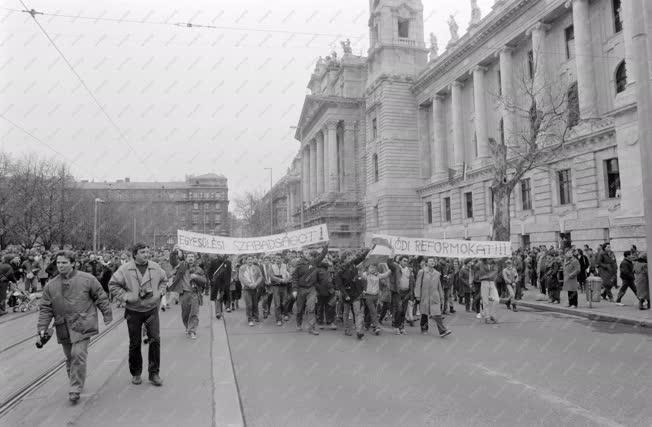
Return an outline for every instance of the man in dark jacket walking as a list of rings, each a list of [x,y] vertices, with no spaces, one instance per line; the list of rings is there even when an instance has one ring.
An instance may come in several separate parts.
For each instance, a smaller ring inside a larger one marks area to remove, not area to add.
[[[231,263],[226,256],[220,256],[216,259],[211,260],[207,273],[210,278],[210,300],[214,301],[216,318],[221,319],[223,312],[223,304],[226,294],[229,290],[230,283],[232,274]]]
[[[2,259],[0,259],[0,316],[6,314],[6,307],[7,291],[11,282],[15,282],[15,279],[12,267],[9,263]]]
[[[69,399],[73,404],[78,401],[85,382],[88,348],[90,337],[99,334],[97,308],[101,310],[106,326],[112,321],[112,313],[108,297],[95,277],[90,274],[73,270],[73,264],[75,260],[74,252],[62,251],[55,255],[59,274],[47,283],[43,291],[37,327],[37,331],[41,339],[45,336],[52,320],[56,329],[57,340],[62,345],[66,360],[66,365],[70,386]]]
[[[302,250],[302,256],[298,261],[292,275],[292,294],[296,301],[297,311],[296,315],[297,323],[297,330],[301,332],[304,318],[304,313],[308,326],[308,332],[315,336],[320,334],[315,328],[315,308],[317,296],[316,287],[319,280],[319,267],[328,252],[328,244],[323,246],[322,252],[318,254],[306,249]]]
[[[631,251],[624,251],[624,258],[620,265],[620,277],[622,281],[622,285],[618,293],[616,303],[621,306],[625,305],[621,303],[622,298],[625,294],[627,289],[630,287],[635,296],[637,296],[637,290],[634,283],[635,278],[633,261],[634,257]]]
[[[392,295],[393,317],[392,322],[395,330],[395,334],[405,334],[405,318],[409,300],[414,298],[415,277],[409,266],[409,260],[407,256],[401,256],[398,264],[390,257],[388,260],[388,266],[392,272],[390,276],[390,288]]]
[[[369,250],[366,250],[358,255],[350,254],[344,257],[344,262],[341,267],[340,271],[337,272],[334,279],[336,289],[340,291],[343,303],[343,317],[344,321],[345,335],[352,336],[352,323],[351,315],[355,320],[355,329],[359,340],[364,337],[363,327],[364,315],[362,307],[362,295],[365,289],[366,283],[359,273],[357,265],[365,259]]]

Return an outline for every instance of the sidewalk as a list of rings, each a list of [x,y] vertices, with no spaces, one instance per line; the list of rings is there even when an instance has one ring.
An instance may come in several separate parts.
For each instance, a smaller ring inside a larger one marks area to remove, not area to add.
[[[590,308],[586,294],[580,293],[578,297],[578,308],[568,308],[568,292],[561,292],[561,304],[552,304],[547,301],[536,301],[536,298],[539,293],[537,289],[530,287],[524,294],[522,300],[517,302],[519,306],[545,311],[556,312],[578,316],[598,321],[615,322],[624,324],[648,327],[652,327],[652,314],[651,310],[638,310],[638,299],[636,299],[629,289],[622,300],[623,306],[619,306],[614,303],[605,301],[597,302],[592,302],[592,308]],[[618,291],[614,289],[612,292],[615,300]]]
[[[160,313],[161,335],[161,376],[164,382],[163,387],[153,387],[147,380],[147,346],[143,346],[144,365],[143,384],[131,385],[127,359],[128,340],[125,322],[101,340],[89,352],[89,368],[86,386],[79,404],[72,406],[67,401],[67,381],[65,370],[60,371],[46,383],[26,398],[0,421],[0,425],[31,426],[87,425],[112,427],[116,425],[163,426],[244,426],[237,388],[234,376],[224,323],[215,319],[207,297],[204,304],[200,309],[200,321],[197,340],[186,338],[180,316],[181,306],[173,306],[171,310]],[[122,310],[116,310],[114,317],[122,317]]]

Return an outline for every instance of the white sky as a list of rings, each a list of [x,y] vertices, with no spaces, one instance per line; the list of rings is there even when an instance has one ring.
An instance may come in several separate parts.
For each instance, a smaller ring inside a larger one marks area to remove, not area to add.
[[[6,10],[23,8],[19,0],[0,1],[0,116],[0,148],[15,155],[31,152],[67,161],[77,179],[112,180],[129,177],[133,180],[180,180],[187,174],[220,173],[228,177],[231,199],[248,190],[268,188],[270,166],[275,181],[284,174],[299,145],[293,137],[308,82],[315,60],[335,49],[341,57],[339,41],[350,37],[354,54],[366,54],[368,43],[368,0],[261,0],[173,2],[166,0],[109,1],[56,0],[24,0],[28,7],[47,13],[171,23],[188,22],[225,27],[220,29],[182,28],[175,25],[123,23],[43,16],[36,17],[124,135],[123,139],[27,13]],[[447,15],[455,14],[462,35],[470,19],[470,0],[424,0],[425,40],[431,31],[437,35],[441,52],[449,37]],[[488,13],[494,0],[478,0],[484,15]],[[40,143],[9,123],[6,118],[38,138]]]

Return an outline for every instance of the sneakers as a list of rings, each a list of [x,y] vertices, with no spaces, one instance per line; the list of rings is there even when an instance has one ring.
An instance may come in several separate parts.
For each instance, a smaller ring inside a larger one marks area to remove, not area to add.
[[[189,338],[192,339],[196,339],[197,337],[196,333],[194,332],[190,332],[189,334]]]
[[[276,325],[280,327],[281,325],[282,327],[282,322],[281,321],[277,321],[276,324]]]
[[[80,393],[76,392],[70,392],[69,395],[69,401],[74,404],[76,404],[80,398]]]
[[[252,327],[254,326],[254,322],[253,321],[249,321],[248,324],[248,326]]]
[[[318,326],[320,330],[324,330],[325,328],[326,327],[322,324],[318,325]]]
[[[407,335],[406,330],[404,329],[399,329],[400,334],[403,335]]]
[[[494,318],[496,317],[491,316],[489,319],[491,323],[496,324],[497,322],[498,321]]]
[[[624,306],[624,304],[620,302],[616,302],[616,305],[620,306]]]
[[[310,329],[309,332],[312,335],[319,335],[319,332],[315,329]]]
[[[443,338],[452,334],[453,333],[449,330],[447,330],[439,335],[441,336],[439,337]]]
[[[137,375],[132,377],[132,384],[138,385],[142,383],[142,379],[140,375]]]
[[[481,319],[482,317],[481,313],[477,313],[476,316],[477,319]]]
[[[302,332],[303,330],[302,326],[301,325],[297,325],[296,327],[296,331],[298,332]]]
[[[373,329],[375,330],[373,331],[374,335],[379,336],[381,332],[381,329],[377,327],[378,328]]]
[[[332,323],[327,327],[331,330],[337,330],[337,326],[333,323]]]
[[[396,335],[400,335],[401,333],[401,331],[397,328],[394,329],[394,334]]]
[[[284,321],[288,321],[289,320],[289,316],[288,315],[284,315],[283,318]]]
[[[227,313],[230,313],[231,311],[231,307],[227,307],[226,310]]]
[[[360,332],[358,332],[357,335],[357,339],[360,340],[364,337],[364,333]]]
[[[154,385],[159,387],[163,385],[163,384],[162,380],[158,374],[152,374],[154,375],[150,375],[149,378],[150,383]]]

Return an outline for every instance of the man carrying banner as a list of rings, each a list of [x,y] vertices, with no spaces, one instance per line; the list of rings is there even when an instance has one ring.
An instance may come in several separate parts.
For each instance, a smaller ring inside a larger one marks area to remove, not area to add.
[[[250,327],[254,326],[254,322],[258,323],[260,321],[258,311],[258,305],[259,287],[263,285],[264,279],[263,274],[258,266],[254,264],[254,256],[248,256],[245,263],[239,268],[239,277],[242,287],[243,295],[245,300],[247,320]]]
[[[292,275],[292,294],[296,301],[297,311],[296,315],[297,321],[297,331],[303,331],[302,326],[305,315],[308,326],[308,332],[313,335],[319,335],[319,333],[315,328],[315,307],[317,296],[315,287],[321,275],[318,274],[319,267],[328,252],[328,244],[325,244],[321,253],[317,254],[306,248],[302,252],[302,257],[298,260]]]

